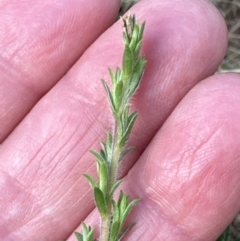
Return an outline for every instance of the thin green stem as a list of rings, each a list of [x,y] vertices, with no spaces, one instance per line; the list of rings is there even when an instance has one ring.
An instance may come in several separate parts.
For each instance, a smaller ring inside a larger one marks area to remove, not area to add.
[[[118,145],[119,140],[118,139],[118,124],[117,120],[115,120],[115,124],[113,138],[113,147],[110,165],[109,167],[109,171],[108,188],[107,193],[111,193],[110,192],[113,186],[116,182],[117,178],[117,174],[118,166],[122,150]],[[110,198],[107,208],[107,213],[106,217],[102,218],[102,222],[101,233],[100,241],[107,241],[109,240],[110,232],[110,226],[112,215],[112,201]]]
[[[130,201],[130,197],[121,190],[119,197],[115,199],[112,197],[122,181],[117,181],[118,166],[120,161],[132,148],[126,148],[126,144],[128,140],[137,116],[137,111],[132,112],[129,110],[130,100],[136,91],[138,87],[145,68],[146,62],[145,58],[139,54],[142,42],[142,38],[144,27],[144,23],[140,26],[136,21],[134,16],[129,15],[122,18],[123,26],[123,35],[125,47],[123,55],[122,69],[118,68],[115,72],[109,68],[109,72],[112,82],[112,88],[109,87],[105,80],[101,80],[107,94],[108,98],[115,121],[113,133],[108,132],[106,142],[101,142],[101,150],[98,152],[90,150],[97,160],[98,174],[98,180],[86,173],[85,176],[93,188],[95,202],[102,219],[100,241],[118,241],[133,227],[133,223],[125,227],[124,222],[132,209],[138,201],[137,199]],[[79,241],[94,241],[93,229],[83,224],[83,234],[77,233],[76,235]]]

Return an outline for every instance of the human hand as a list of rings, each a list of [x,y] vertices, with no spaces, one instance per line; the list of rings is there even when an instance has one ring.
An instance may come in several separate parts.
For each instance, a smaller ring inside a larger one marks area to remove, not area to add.
[[[120,23],[116,23],[108,31],[104,31],[113,24],[118,12],[119,2],[110,0],[94,1],[76,0],[49,2],[37,1],[1,1],[0,6],[1,20],[0,24],[1,68],[0,109],[1,123],[0,136],[2,143],[0,150],[0,214],[0,240],[41,241],[67,239],[83,220],[97,228],[97,218],[92,197],[92,191],[82,174],[86,172],[94,175],[95,169],[94,159],[87,150],[99,148],[99,140],[105,140],[106,129],[111,129],[112,120],[107,105],[107,100],[99,78],[108,79],[107,67],[114,68],[121,65],[122,43]],[[223,58],[227,43],[226,30],[224,23],[218,12],[205,0],[171,0],[143,0],[131,10],[138,18],[147,22],[144,38],[143,51],[148,61],[147,68],[140,88],[134,100],[133,104],[140,113],[129,144],[136,147],[123,163],[122,173],[125,177],[122,187],[134,198],[141,198],[140,202],[134,209],[130,218],[138,223],[128,235],[128,241],[143,240],[186,241],[198,241],[215,240],[240,209],[239,199],[240,189],[239,161],[240,149],[239,105],[240,77],[232,74],[213,75]],[[76,240],[72,235],[68,240]]]

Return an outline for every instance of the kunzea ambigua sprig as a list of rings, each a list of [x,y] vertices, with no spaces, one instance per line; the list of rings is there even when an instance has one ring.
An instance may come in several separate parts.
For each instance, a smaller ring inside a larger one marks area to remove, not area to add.
[[[96,159],[98,174],[98,181],[88,174],[84,174],[93,189],[95,203],[101,217],[101,228],[100,241],[120,241],[125,234],[133,227],[134,223],[125,227],[125,222],[129,214],[138,201],[137,199],[130,201],[130,197],[121,191],[117,200],[114,200],[114,193],[121,183],[121,180],[117,180],[117,173],[119,164],[125,155],[132,150],[132,147],[127,147],[126,145],[137,117],[137,111],[130,112],[130,100],[138,88],[146,65],[146,59],[140,53],[142,42],[145,23],[139,25],[134,16],[128,15],[122,18],[123,31],[124,49],[122,64],[122,69],[117,68],[115,72],[109,68],[109,72],[111,79],[111,89],[105,80],[101,80],[107,94],[112,113],[115,121],[114,127],[112,132],[108,132],[106,142],[101,142],[101,149],[99,152],[95,151],[91,151]],[[92,228],[83,223],[83,234],[75,233],[78,241],[94,241],[94,232]]]

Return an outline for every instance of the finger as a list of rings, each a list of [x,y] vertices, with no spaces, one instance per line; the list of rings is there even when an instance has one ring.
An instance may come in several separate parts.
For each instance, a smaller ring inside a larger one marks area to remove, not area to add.
[[[140,234],[142,240],[164,240],[195,241],[215,240],[232,220],[240,210],[239,198],[240,192],[240,148],[240,128],[239,123],[240,113],[239,109],[240,103],[239,93],[240,89],[240,75],[216,75],[196,86],[183,100],[177,107],[163,126],[127,177],[127,186],[135,197],[139,197],[141,201],[134,211],[133,220],[137,220],[137,226],[131,234],[128,240],[138,240]]]
[[[93,202],[88,202],[92,195],[88,185],[81,175],[85,172],[92,172],[93,159],[88,153],[89,148],[98,148],[99,139],[104,139],[106,128],[111,129],[111,118],[106,107],[106,97],[100,84],[99,77],[107,75],[106,66],[114,67],[118,64],[122,49],[121,31],[118,23],[101,36],[84,54],[80,60],[68,73],[38,104],[2,145],[0,158],[2,168],[7,174],[5,184],[12,195],[9,201],[9,207],[17,202],[21,203],[23,199],[13,200],[14,193],[25,193],[28,197],[28,208],[22,209],[16,213],[17,217],[28,217],[17,224],[11,219],[5,220],[5,226],[13,225],[4,236],[21,238],[24,232],[29,238],[36,238],[35,233],[41,233],[43,237],[56,238],[65,238],[93,208]],[[137,148],[131,158],[135,161],[155,132],[167,117],[173,108],[192,86],[204,76],[214,72],[223,55],[225,44],[219,45],[219,39],[225,39],[225,30],[221,31],[215,29],[226,28],[222,19],[218,13],[204,1],[194,2],[186,1],[189,7],[182,5],[178,8],[173,0],[169,6],[169,1],[165,1],[165,6],[156,1],[149,1],[147,6],[140,4],[133,11],[148,22],[148,28],[146,29],[144,50],[149,60],[148,67],[143,83],[144,92],[140,89],[134,104],[138,107],[140,117],[130,143],[138,143]],[[185,31],[188,20],[190,29],[193,15],[188,15],[188,11],[192,8],[194,12],[209,9],[204,15],[196,14],[195,20],[198,31]],[[199,62],[197,69],[190,59],[197,56],[195,50],[202,56],[203,55],[212,67],[206,69],[206,63]],[[179,22],[181,27],[176,30],[182,39],[172,35],[172,26]],[[184,21],[173,17],[169,19],[170,13],[173,14],[183,11]],[[207,36],[212,33],[213,43],[206,45]],[[180,50],[171,51],[173,44],[183,46]],[[183,39],[185,35],[187,41],[192,40],[194,44],[186,46]],[[168,103],[163,97],[165,92],[170,93]],[[192,68],[196,71],[188,74],[184,71]],[[8,212],[3,207],[2,216],[7,216]],[[149,16],[147,13],[152,9],[155,17]],[[50,228],[60,231],[52,234]],[[166,57],[161,58],[161,51]],[[173,62],[171,54],[176,57]],[[174,91],[177,85],[179,92]],[[148,5],[149,11],[144,11]],[[164,11],[170,11],[167,16]],[[151,48],[154,40],[154,50]],[[167,76],[171,72],[171,79]],[[214,56],[211,54],[214,48]],[[71,217],[71,223],[67,217]],[[202,28],[204,22],[206,27]],[[168,24],[169,29],[164,25]],[[185,15],[189,16],[186,20]]]
[[[0,142],[5,138],[34,105],[66,72],[94,40],[108,27],[112,24],[116,17],[119,1],[114,1],[106,0],[99,2],[82,0],[58,1],[54,2],[50,1],[28,1],[1,1],[0,6],[0,13],[1,17],[0,28],[0,49],[1,53],[0,58],[0,121],[1,125],[0,132]]]

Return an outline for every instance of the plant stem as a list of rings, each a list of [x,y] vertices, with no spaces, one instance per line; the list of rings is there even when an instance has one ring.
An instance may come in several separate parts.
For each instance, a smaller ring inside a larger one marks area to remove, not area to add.
[[[112,148],[113,148],[111,157],[111,161],[109,167],[109,174],[108,189],[107,189],[109,194],[113,186],[116,182],[117,178],[117,173],[120,156],[122,151],[122,147],[121,149],[118,144],[119,140],[118,139],[118,123],[116,119],[115,122],[113,137],[113,143]],[[102,218],[101,233],[100,241],[107,241],[109,240],[110,230],[109,228],[110,226],[112,215],[112,203],[110,199],[107,207],[107,213],[106,217]]]
[[[130,201],[130,197],[121,190],[118,199],[113,198],[115,192],[121,183],[117,178],[117,174],[119,163],[123,158],[132,148],[125,148],[137,116],[137,111],[130,112],[130,100],[138,88],[142,76],[146,65],[146,59],[140,55],[140,51],[145,23],[139,25],[136,21],[135,16],[128,15],[122,18],[123,28],[123,37],[125,46],[123,56],[122,69],[117,68],[115,72],[109,68],[109,72],[112,82],[112,88],[109,87],[105,80],[102,80],[109,102],[115,122],[113,132],[108,132],[106,142],[101,142],[101,150],[98,152],[91,150],[91,153],[96,157],[98,172],[98,180],[87,174],[83,175],[87,178],[94,191],[94,197],[96,206],[101,216],[102,221],[101,228],[100,241],[118,241],[134,226],[134,222],[126,226],[123,224],[131,211],[138,201],[137,199]],[[75,233],[79,241],[95,241],[94,236],[94,231],[91,227],[87,227],[87,225],[83,224],[83,234]]]

